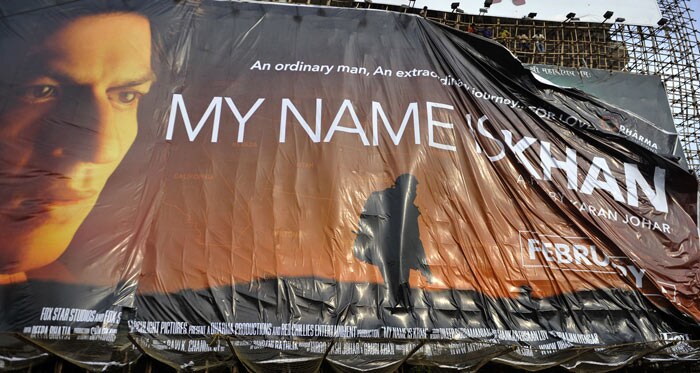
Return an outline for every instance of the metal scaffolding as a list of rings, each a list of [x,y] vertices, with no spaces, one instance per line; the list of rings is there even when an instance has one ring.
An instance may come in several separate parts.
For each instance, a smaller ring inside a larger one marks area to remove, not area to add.
[[[685,0],[657,0],[663,16],[667,23],[658,27],[648,27],[625,25],[615,25],[610,32],[611,39],[623,43],[629,55],[629,60],[623,70],[635,73],[658,75],[665,85],[669,103],[685,154],[691,169],[700,175],[700,101],[700,65],[699,32],[695,25],[692,12]]]

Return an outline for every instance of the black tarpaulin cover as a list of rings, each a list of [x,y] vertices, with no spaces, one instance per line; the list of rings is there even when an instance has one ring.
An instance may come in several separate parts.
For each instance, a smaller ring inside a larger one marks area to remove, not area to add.
[[[584,93],[547,84],[531,74],[507,50],[491,40],[449,29],[415,15],[367,10],[236,2],[82,1],[58,5],[50,1],[11,1],[0,4],[0,249],[0,361],[3,367],[23,367],[52,354],[94,371],[122,367],[145,354],[181,370],[239,363],[256,372],[275,368],[314,372],[324,363],[340,371],[389,371],[405,363],[475,370],[490,360],[532,370],[558,366],[579,371],[609,369],[638,361],[695,361],[699,359],[700,281],[696,178],[674,162],[677,135],[638,115]]]

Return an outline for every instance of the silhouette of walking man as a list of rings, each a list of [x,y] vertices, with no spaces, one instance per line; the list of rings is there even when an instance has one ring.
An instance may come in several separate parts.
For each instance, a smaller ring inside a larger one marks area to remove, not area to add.
[[[359,229],[354,244],[354,254],[360,260],[377,266],[380,270],[388,291],[390,300],[394,301],[397,307],[412,308],[410,297],[409,275],[410,269],[419,270],[430,281],[432,276],[426,260],[426,255],[420,237],[418,223],[419,210],[415,204],[417,180],[412,174],[403,174],[398,177],[392,187],[381,191],[374,192],[370,195],[365,204],[359,220]]]

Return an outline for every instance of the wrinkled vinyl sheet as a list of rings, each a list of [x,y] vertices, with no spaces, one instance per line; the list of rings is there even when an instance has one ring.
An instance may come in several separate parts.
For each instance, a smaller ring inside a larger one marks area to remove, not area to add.
[[[700,261],[697,221],[697,181],[678,161],[677,135],[672,127],[623,104],[542,81],[495,41],[446,28],[415,15],[369,10],[234,2],[88,1],[65,3],[8,1],[0,6],[0,290],[0,360],[4,367],[27,366],[52,354],[93,370],[121,367],[146,354],[181,370],[240,363],[255,371],[287,367],[295,371],[315,371],[324,363],[347,371],[392,370],[404,363],[474,369],[491,360],[531,370],[556,366],[581,370],[623,366],[640,358],[655,361],[698,360]],[[631,93],[668,110],[659,86]],[[627,85],[634,91],[637,79],[630,75]]]

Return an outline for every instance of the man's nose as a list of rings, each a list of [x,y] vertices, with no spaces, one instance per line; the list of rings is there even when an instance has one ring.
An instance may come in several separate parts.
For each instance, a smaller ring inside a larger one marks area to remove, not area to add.
[[[64,120],[72,121],[69,125],[74,126],[77,138],[72,141],[80,148],[73,150],[83,161],[97,163],[107,163],[112,162],[119,158],[121,144],[114,117],[114,111],[105,91],[101,92],[98,88],[83,88],[71,97],[66,97],[74,101],[70,104],[74,109],[72,114]]]

